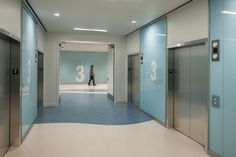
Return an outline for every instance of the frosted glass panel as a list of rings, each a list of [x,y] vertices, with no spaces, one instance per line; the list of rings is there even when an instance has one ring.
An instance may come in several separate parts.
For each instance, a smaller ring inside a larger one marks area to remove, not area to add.
[[[22,129],[22,137],[24,137],[27,131],[33,123],[37,115],[37,65],[35,61],[35,52],[37,45],[36,28],[36,24],[33,20],[29,13],[24,9],[23,10],[23,24],[22,45],[22,66],[21,70],[22,80]]]
[[[235,99],[236,93],[235,95],[236,85],[235,83],[236,79],[236,71],[235,73],[236,65],[236,15],[226,14],[224,14],[224,68],[224,132],[223,130],[224,136],[224,157],[235,157],[236,155],[236,122],[236,106]],[[236,12],[236,1],[234,0],[225,0],[224,5],[224,9],[225,11]]]
[[[215,152],[220,155],[222,155],[223,151],[223,106],[220,108],[215,108],[210,105],[209,128],[209,146],[210,150]],[[224,55],[225,54],[221,53],[221,58],[220,62],[211,62],[210,69],[210,95],[218,95],[222,97],[223,97],[223,61]],[[215,5],[211,5],[211,16],[210,23],[211,27],[210,32],[210,36],[211,40],[222,39],[223,37],[223,20],[221,12],[223,8],[220,6],[223,6],[223,1],[221,0],[213,0]],[[223,51],[223,44],[221,41],[220,51]],[[220,103],[223,104],[223,100],[222,98]]]
[[[141,31],[141,51],[143,54],[143,64],[141,64],[141,109],[148,113],[154,117],[161,122],[165,124],[165,115],[166,109],[165,111],[166,97],[166,19],[163,19],[142,30]]]
[[[211,84],[210,89],[211,95],[219,95],[221,99],[220,104],[220,108],[215,108],[210,105],[210,113],[209,148],[216,153],[223,157],[236,157],[236,150],[234,146],[236,145],[236,112],[235,97],[236,83],[235,85],[236,78],[236,74],[234,69],[236,69],[236,52],[235,54],[236,46],[236,15],[234,14],[236,11],[236,0],[211,0],[210,13],[210,41],[218,39],[220,40],[220,56],[221,54],[220,62],[211,62],[211,75],[210,73],[211,80]]]

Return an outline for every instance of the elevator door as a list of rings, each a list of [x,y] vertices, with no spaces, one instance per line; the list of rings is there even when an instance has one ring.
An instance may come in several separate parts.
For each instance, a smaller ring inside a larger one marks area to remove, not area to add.
[[[128,99],[129,103],[135,104],[135,105],[139,106],[140,104],[140,55],[132,55],[128,57]]]
[[[3,156],[4,152],[5,153],[9,146],[10,134],[9,136],[10,126],[10,101],[9,103],[10,97],[10,51],[10,42],[2,39],[0,38],[0,156]]]
[[[39,52],[38,53],[38,111],[41,111],[43,108],[43,84],[44,82],[43,83],[44,78],[43,80],[44,76],[44,54]]]
[[[193,139],[198,142],[204,145],[206,144],[207,126],[207,116],[208,78],[208,50],[206,45],[200,45],[198,46],[183,48],[176,49],[174,52],[174,97],[174,127],[179,131],[185,134]]]

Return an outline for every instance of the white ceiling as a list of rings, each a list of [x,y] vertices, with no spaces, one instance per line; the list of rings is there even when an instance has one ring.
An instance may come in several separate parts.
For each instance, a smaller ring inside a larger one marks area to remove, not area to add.
[[[109,33],[103,33],[101,34],[121,35],[125,35],[144,25],[166,13],[185,3],[190,0],[29,0],[32,6],[49,32],[63,32],[68,33],[77,32],[73,30],[74,27],[78,27],[94,29],[107,29]],[[54,17],[53,13],[58,12],[60,13],[60,17]],[[136,24],[132,24],[130,20],[135,20],[138,22]]]

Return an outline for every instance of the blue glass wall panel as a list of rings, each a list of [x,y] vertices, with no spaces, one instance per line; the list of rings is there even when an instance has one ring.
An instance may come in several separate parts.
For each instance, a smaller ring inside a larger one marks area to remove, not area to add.
[[[148,113],[163,123],[165,123],[166,106],[166,59],[167,55],[166,50],[166,19],[162,19],[146,28],[141,30],[141,53],[143,53],[143,64],[141,64],[141,105],[140,103],[141,109]]]
[[[223,51],[225,55],[224,56],[224,131],[223,129],[224,137],[224,156],[227,157],[235,157],[236,155],[236,107],[235,99],[236,83],[235,85],[236,77],[236,71],[235,73],[236,65],[236,15],[228,14],[223,14],[224,20],[224,51]],[[226,0],[224,3],[224,11],[228,11],[236,13],[236,1],[234,0]],[[232,69],[234,69],[234,72],[232,72]]]
[[[236,0],[211,0],[210,7],[210,41],[214,40],[219,39],[221,43],[220,46],[220,50],[221,58],[220,62],[211,62],[211,72],[210,76],[211,82],[210,91],[211,95],[215,94],[221,96],[220,108],[215,108],[210,105],[210,109],[209,142],[209,148],[216,153],[224,157],[236,157],[236,151],[235,147],[236,143],[236,112],[235,97],[236,83],[235,85],[236,78],[236,74],[234,69],[236,69],[236,32]]]
[[[210,150],[216,152],[220,155],[222,155],[223,151],[223,106],[220,108],[215,108],[210,105],[209,126],[209,144]],[[224,55],[222,52],[220,62],[211,62],[210,69],[210,95],[218,95],[222,97],[223,98],[223,61]],[[211,40],[222,39],[223,37],[223,20],[221,12],[222,10],[221,5],[223,5],[223,1],[221,0],[214,0],[214,7],[212,4],[210,13],[211,15],[210,25],[214,27],[210,27],[210,36]],[[223,42],[222,42],[220,48],[221,53],[223,50]],[[224,99],[220,99],[220,103],[223,104],[223,100]]]
[[[22,137],[24,137],[25,136],[27,131],[33,123],[37,115],[37,64],[35,61],[35,54],[37,47],[36,25],[36,24],[30,14],[24,9],[23,10],[23,19],[22,23],[23,27],[22,42],[22,59],[21,57],[22,63],[21,71],[22,79],[22,100],[21,98],[22,104]]]
[[[88,83],[89,79],[89,73],[90,65],[94,65],[95,81],[98,83],[107,83],[108,71],[108,57],[107,53],[95,52],[66,52],[62,51],[64,52],[60,52],[60,83]],[[80,75],[84,75],[83,79],[82,79]],[[82,68],[78,68],[78,66],[80,67]],[[83,68],[84,70],[80,69]]]

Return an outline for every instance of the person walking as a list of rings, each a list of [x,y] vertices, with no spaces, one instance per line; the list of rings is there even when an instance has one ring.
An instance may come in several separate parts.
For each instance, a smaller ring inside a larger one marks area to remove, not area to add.
[[[94,66],[92,64],[90,67],[90,79],[88,85],[90,86],[92,80],[93,82],[93,86],[96,86],[95,81],[94,68]]]

